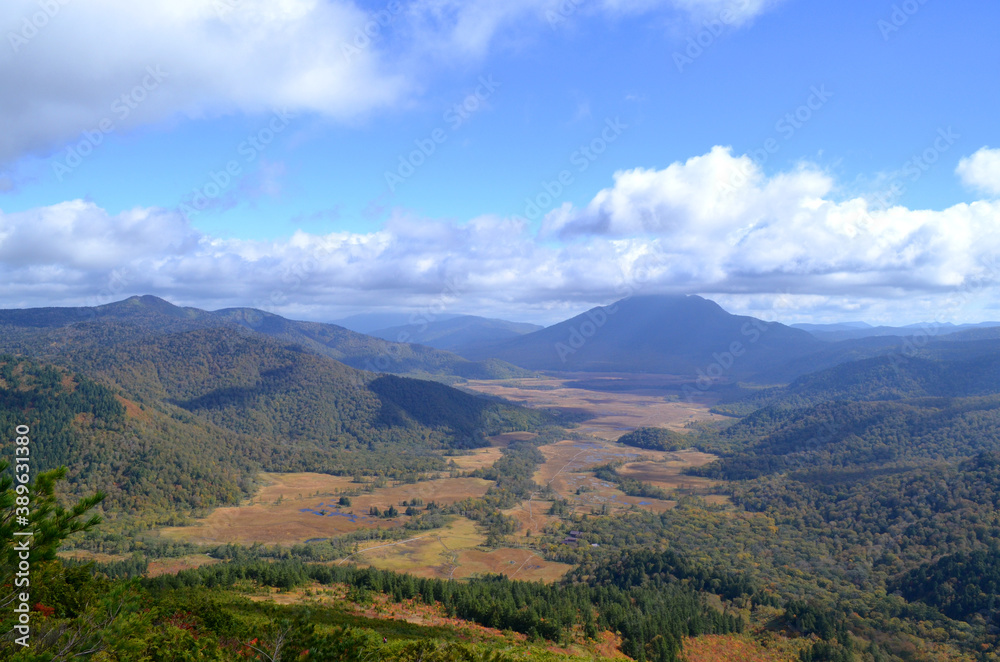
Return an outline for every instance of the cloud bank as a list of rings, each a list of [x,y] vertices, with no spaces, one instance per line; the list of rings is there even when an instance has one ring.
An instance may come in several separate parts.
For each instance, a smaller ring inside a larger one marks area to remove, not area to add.
[[[13,306],[103,303],[133,294],[151,293],[184,303],[209,307],[249,305],[314,319],[331,319],[335,309],[349,307],[419,308],[433,305],[496,314],[517,309],[536,316],[610,301],[635,292],[699,293],[726,301],[735,309],[753,310],[764,301],[795,301],[801,317],[820,311],[891,314],[923,307],[925,320],[941,313],[943,302],[963,292],[962,304],[950,305],[949,313],[960,318],[975,298],[995,301],[1000,275],[999,200],[982,200],[938,210],[886,209],[860,198],[834,200],[835,181],[811,164],[768,177],[748,158],[717,146],[708,153],[660,170],[636,169],[617,173],[613,183],[580,209],[567,206],[549,213],[539,234],[524,220],[483,216],[461,224],[420,218],[400,210],[377,232],[316,234],[299,230],[287,240],[263,242],[216,238],[195,230],[178,212],[139,208],[115,216],[89,202],[77,200],[15,214],[0,214],[0,278],[6,285],[6,303]]]

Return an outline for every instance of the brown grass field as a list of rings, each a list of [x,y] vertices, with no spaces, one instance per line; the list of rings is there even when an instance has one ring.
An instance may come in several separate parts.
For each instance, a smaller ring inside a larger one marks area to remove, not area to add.
[[[625,464],[618,470],[621,475],[648,483],[666,490],[678,490],[688,494],[708,495],[718,487],[719,481],[699,477],[682,475],[681,471],[685,468],[702,466],[714,460],[716,456],[696,451],[682,451],[669,454],[676,456],[665,460],[633,462]]]
[[[538,499],[532,499],[524,501],[513,509],[502,511],[504,515],[515,518],[520,523],[516,535],[524,538],[528,532],[532,537],[543,533],[546,525],[559,521],[558,517],[546,514],[554,502]]]
[[[667,427],[679,430],[688,422],[718,418],[708,411],[709,404],[696,404],[670,399],[670,392],[678,387],[678,377],[666,375],[639,375],[619,374],[595,376],[591,373],[563,376],[549,376],[500,381],[488,380],[473,380],[464,385],[470,389],[500,397],[532,407],[546,408],[591,417],[581,425],[580,431],[607,440],[615,440],[625,432],[640,427]],[[580,385],[591,385],[597,388],[613,387],[630,389],[611,391],[583,389]]]
[[[688,421],[712,418],[705,406],[678,402],[670,397],[670,388],[676,388],[675,378],[652,375],[564,375],[517,380],[469,382],[468,387],[532,406],[559,409],[590,417],[576,431],[592,437],[586,441],[566,440],[540,448],[546,459],[533,479],[574,504],[576,513],[607,508],[612,511],[635,507],[659,512],[675,505],[673,501],[625,496],[615,485],[598,481],[588,469],[613,461],[623,461],[622,474],[668,489],[722,501],[725,497],[713,494],[714,482],[680,475],[683,467],[703,465],[715,457],[694,451],[669,453],[630,448],[614,443],[625,431],[641,426],[665,426],[680,430]],[[262,485],[250,504],[217,509],[193,526],[165,528],[160,533],[162,537],[204,544],[253,543],[289,545],[339,535],[364,528],[395,527],[402,521],[368,517],[369,507],[387,508],[417,498],[446,505],[468,497],[483,496],[491,483],[477,478],[447,478],[390,486],[353,497],[351,507],[336,506],[338,495],[364,487],[347,478],[311,473],[261,474]],[[459,518],[443,529],[417,533],[409,540],[393,543],[371,543],[350,561],[430,577],[462,578],[489,573],[503,573],[518,579],[552,581],[564,575],[570,566],[544,561],[525,548],[483,549],[484,538],[472,521]],[[532,498],[505,512],[520,523],[514,540],[528,542],[558,518],[546,514],[553,502]],[[495,436],[490,447],[449,458],[464,472],[493,465],[509,442],[536,436],[522,432]],[[602,390],[588,390],[587,384]]]
[[[262,474],[261,479],[267,481],[250,505],[219,508],[193,526],[169,527],[161,530],[160,535],[167,538],[203,544],[239,543],[246,545],[254,543],[290,545],[313,539],[327,538],[363,528],[381,528],[396,525],[396,520],[368,518],[368,510],[373,504],[381,509],[417,498],[449,505],[469,496],[481,496],[488,489],[489,481],[473,478],[446,478],[378,489],[374,493],[352,497],[352,507],[336,507],[336,493],[360,487],[349,478],[307,473],[288,474]]]
[[[562,578],[573,566],[566,564],[546,561],[531,550],[511,548],[501,548],[493,551],[475,550],[467,550],[459,555],[459,566],[454,575],[457,579],[488,574],[505,574],[511,578],[529,581],[553,582]]]
[[[498,435],[491,438],[491,445],[502,448],[506,448],[512,441],[522,441],[529,440],[537,436],[537,433],[529,432],[511,432]]]
[[[349,559],[360,565],[369,565],[380,569],[411,573],[417,576],[432,578],[459,579],[482,575],[502,573],[523,580],[552,582],[562,577],[572,566],[565,564],[546,561],[527,549],[503,548],[488,551],[480,548],[485,539],[472,521],[460,517],[445,528],[415,534],[414,538],[394,543],[374,542]],[[344,558],[336,563],[344,563]]]
[[[465,455],[447,457],[448,462],[453,462],[463,471],[473,471],[477,469],[490,467],[495,461],[501,457],[502,448],[499,446],[492,446],[487,448],[477,449]]]
[[[528,432],[511,432],[490,437],[491,446],[484,448],[470,450],[461,455],[450,456],[446,458],[449,462],[454,461],[461,471],[473,471],[477,469],[490,467],[497,460],[501,457],[502,449],[507,447],[514,440],[528,440],[536,437],[538,433]]]
[[[598,480],[589,470],[599,465],[617,461],[627,462],[620,471],[623,475],[648,482],[667,490],[678,490],[683,494],[697,494],[717,502],[726,497],[712,494],[716,483],[710,480],[680,475],[681,470],[686,467],[704,465],[714,460],[716,456],[692,450],[671,452],[651,451],[629,447],[607,441],[596,439],[592,441],[566,440],[542,447],[541,451],[546,457],[546,461],[534,475],[535,482],[543,486],[548,486],[561,498],[567,499],[576,506],[576,512],[586,513],[606,506],[613,511],[635,507],[658,512],[674,507],[675,501],[626,496],[615,485]]]
[[[576,431],[592,436],[592,441],[566,440],[540,448],[547,460],[533,476],[536,483],[549,486],[562,498],[568,499],[577,506],[577,513],[607,506],[613,510],[635,506],[659,512],[673,506],[673,501],[625,496],[617,487],[597,480],[587,469],[616,460],[626,462],[621,471],[622,475],[644,481],[666,490],[676,490],[683,494],[698,494],[712,502],[723,502],[727,497],[712,493],[716,485],[714,481],[681,475],[682,468],[707,464],[716,458],[712,455],[691,450],[668,453],[628,447],[613,443],[627,431],[643,426],[666,427],[681,431],[688,422],[718,418],[708,411],[709,404],[678,401],[672,394],[684,383],[683,379],[671,375],[593,374],[576,373],[500,381],[470,381],[469,388],[533,407],[542,407],[589,417]],[[521,533],[531,530],[533,535],[546,525],[532,520],[547,510],[549,503],[540,508],[534,502],[525,501],[520,508],[505,513],[517,517],[521,524]]]
[[[404,501],[409,501],[415,498],[421,499],[426,503],[432,501],[444,505],[449,505],[468,497],[478,497],[484,495],[492,482],[477,478],[442,478],[440,479],[378,489],[373,494],[365,494],[352,498],[352,507],[348,509],[358,514],[366,514],[371,506],[376,506],[383,510],[390,505],[398,506]]]

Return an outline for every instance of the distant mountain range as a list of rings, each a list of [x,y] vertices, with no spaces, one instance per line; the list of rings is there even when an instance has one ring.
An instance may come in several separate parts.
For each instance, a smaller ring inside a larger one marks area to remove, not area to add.
[[[792,324],[791,327],[807,331],[819,339],[829,341],[851,340],[869,337],[890,336],[908,337],[922,335],[943,336],[961,332],[978,332],[985,335],[979,337],[989,337],[1000,338],[1000,322],[987,322],[957,325],[950,323],[937,323],[915,324],[901,327],[883,326],[873,326],[863,322],[850,322],[834,324]]]
[[[294,321],[256,309],[234,308],[211,312],[189,307],[179,307],[155,296],[136,296],[116,303],[95,307],[0,310],[0,350],[13,351],[18,350],[35,355],[43,355],[72,344],[88,337],[104,337],[106,342],[121,342],[131,337],[220,327],[241,328],[302,346],[308,350],[358,369],[399,374],[451,375],[467,378],[495,378],[517,376],[525,371],[494,360],[479,362],[471,361],[452,353],[419,345],[389,342],[330,324]]]
[[[390,341],[416,343],[448,351],[471,351],[477,348],[483,348],[542,329],[539,325],[465,315],[424,322],[412,323],[371,331],[371,335]]]
[[[549,327],[491,343],[470,341],[474,334],[464,338],[459,333],[449,338],[449,348],[471,360],[494,358],[532,370],[575,372],[617,372],[660,373],[728,382],[749,381],[766,384],[788,383],[800,376],[853,361],[891,354],[967,360],[1000,349],[1000,327],[988,324],[953,326],[873,327],[862,322],[833,325],[787,325],[729,313],[715,303],[698,296],[647,295],[631,297],[590,311]],[[444,323],[460,326],[456,320]],[[837,341],[837,333],[847,337]]]
[[[292,321],[254,309],[232,309],[214,312],[178,307],[155,297],[136,297],[97,308],[55,308],[0,311],[0,421],[28,424],[45,441],[33,458],[39,471],[64,464],[72,469],[76,487],[99,485],[110,493],[109,504],[145,512],[155,521],[175,506],[200,507],[231,503],[253,491],[253,476],[258,470],[380,473],[400,477],[446,468],[441,455],[445,450],[486,445],[488,434],[529,429],[546,418],[545,414],[462,392],[440,383],[354,369],[345,362],[364,366],[385,356],[390,369],[484,376],[524,372],[496,361],[477,363],[425,346],[391,343],[330,325]]]
[[[694,376],[745,378],[771,365],[818,351],[826,344],[804,331],[750,317],[732,315],[713,302],[697,296],[654,296],[633,296],[608,306],[601,306],[553,326],[488,346],[455,348],[457,352],[471,359],[497,358],[533,370],[664,373]]]
[[[397,312],[399,313],[388,312],[390,313],[365,313],[353,315],[332,321],[331,323],[359,333],[370,334],[381,329],[405,325],[412,323],[414,313]],[[451,319],[459,315],[438,315],[434,318],[440,321]]]
[[[751,390],[734,401],[716,405],[716,412],[737,416],[745,415],[764,407],[785,409],[812,406],[825,402],[843,401],[854,402],[897,401],[920,398],[962,398],[1000,394],[1000,345],[992,342],[984,346],[972,342],[954,346],[963,351],[955,352],[936,345],[921,355],[909,357],[901,354],[888,354],[844,363],[799,377],[786,386]]]
[[[213,328],[237,329],[270,337],[358,369],[397,374],[474,379],[509,378],[530,375],[531,371],[659,373],[726,382],[749,381],[767,384],[789,383],[798,377],[846,363],[894,353],[953,361],[969,361],[1000,348],[1000,327],[988,324],[954,326],[873,327],[860,322],[831,325],[787,325],[729,313],[716,303],[698,296],[647,295],[630,297],[607,306],[601,306],[549,327],[465,315],[375,329],[370,336],[331,324],[296,321],[255,309],[231,308],[212,312],[176,306],[157,297],[143,296],[93,308],[48,308],[0,311],[0,349],[46,358],[72,353],[98,338],[104,344],[120,344],[136,337]],[[354,325],[374,324],[390,318],[383,314],[353,317]],[[838,333],[851,337],[835,341]]]

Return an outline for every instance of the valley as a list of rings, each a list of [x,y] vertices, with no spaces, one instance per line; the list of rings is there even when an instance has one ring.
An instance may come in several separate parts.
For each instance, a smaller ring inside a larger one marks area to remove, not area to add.
[[[619,311],[587,346],[586,370],[537,372],[554,332],[467,319],[437,337],[463,344],[483,326],[519,334],[499,341],[510,363],[411,346],[399,347],[398,374],[351,368],[395,345],[318,323],[298,323],[248,310],[210,312],[179,308],[155,297],[137,297],[95,310],[0,311],[0,420],[29,427],[40,442],[31,451],[41,475],[39,513],[54,538],[38,605],[60,604],[60,623],[94,621],[91,593],[111,602],[130,589],[175,615],[157,618],[213,642],[249,641],[288,615],[321,614],[322,628],[293,627],[315,647],[357,636],[354,647],[367,655],[396,636],[398,651],[459,641],[465,627],[515,633],[481,639],[475,646],[538,659],[623,656],[642,662],[718,662],[731,653],[748,660],[852,662],[992,661],[1000,633],[989,611],[999,598],[1000,490],[1000,340],[977,336],[935,339],[913,355],[899,356],[892,336],[822,343],[777,324],[733,316],[701,298],[647,297],[601,309]],[[715,346],[745,329],[760,329],[762,339],[728,372],[697,384],[698,398],[685,397]],[[644,349],[628,340],[641,335],[660,352],[655,364],[683,370],[642,373]],[[617,371],[599,360],[605,350],[623,359]],[[147,639],[162,631],[142,625]],[[5,457],[16,449],[0,440]]]
[[[476,392],[498,397],[534,408],[544,408],[580,425],[577,431],[603,440],[614,441],[624,433],[639,427],[665,427],[680,430],[688,423],[723,419],[708,410],[714,401],[711,397],[701,398],[695,403],[687,402],[678,396],[683,385],[690,384],[690,379],[674,375],[654,375],[623,373],[595,375],[591,373],[556,373],[544,376],[506,380],[470,380],[462,386]]]
[[[532,407],[571,415],[577,423],[572,437],[538,447],[545,459],[531,477],[541,490],[502,513],[517,523],[508,540],[515,546],[487,547],[485,535],[473,521],[454,514],[446,525],[428,530],[415,530],[402,541],[358,541],[350,557],[335,559],[419,576],[457,579],[501,573],[528,581],[558,581],[572,566],[548,561],[534,544],[541,536],[557,534],[563,523],[590,513],[610,514],[635,508],[659,513],[676,505],[674,500],[629,496],[612,484],[594,477],[592,468],[612,462],[624,462],[620,473],[683,495],[697,495],[720,503],[726,497],[712,492],[718,481],[682,475],[684,468],[703,466],[717,458],[692,449],[673,452],[650,451],[618,445],[612,441],[633,427],[659,425],[682,429],[687,422],[719,419],[704,406],[678,402],[662,384],[676,384],[676,377],[623,375],[614,377],[617,390],[593,391],[574,385],[581,375],[563,375],[514,380],[468,382],[467,388]],[[492,436],[489,446],[446,456],[449,471],[429,474],[418,482],[380,481],[305,472],[259,474],[260,487],[244,505],[220,507],[190,526],[160,528],[156,534],[161,540],[213,547],[228,544],[289,546],[372,530],[401,530],[409,519],[404,513],[410,503],[422,511],[429,502],[441,507],[484,496],[493,482],[468,475],[492,465],[512,441],[531,442],[535,433],[515,432]],[[566,500],[571,507],[557,516],[550,513],[555,500]],[[392,505],[400,512],[392,518],[371,516],[373,507],[384,513]],[[348,498],[350,505],[341,505],[340,497]]]

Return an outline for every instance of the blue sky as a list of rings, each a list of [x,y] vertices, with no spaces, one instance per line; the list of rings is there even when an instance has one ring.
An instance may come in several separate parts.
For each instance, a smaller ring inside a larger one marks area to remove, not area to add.
[[[350,2],[307,0],[183,0],[147,3],[16,0],[0,8],[0,88],[16,91],[0,101],[0,263],[4,307],[95,304],[146,292],[202,308],[252,304],[294,317],[325,320],[372,309],[465,312],[547,323],[633,292],[697,293],[717,300],[729,309],[791,322],[860,319],[884,323],[1000,319],[997,298],[1000,204],[1000,96],[997,4],[970,1],[568,0]]]

